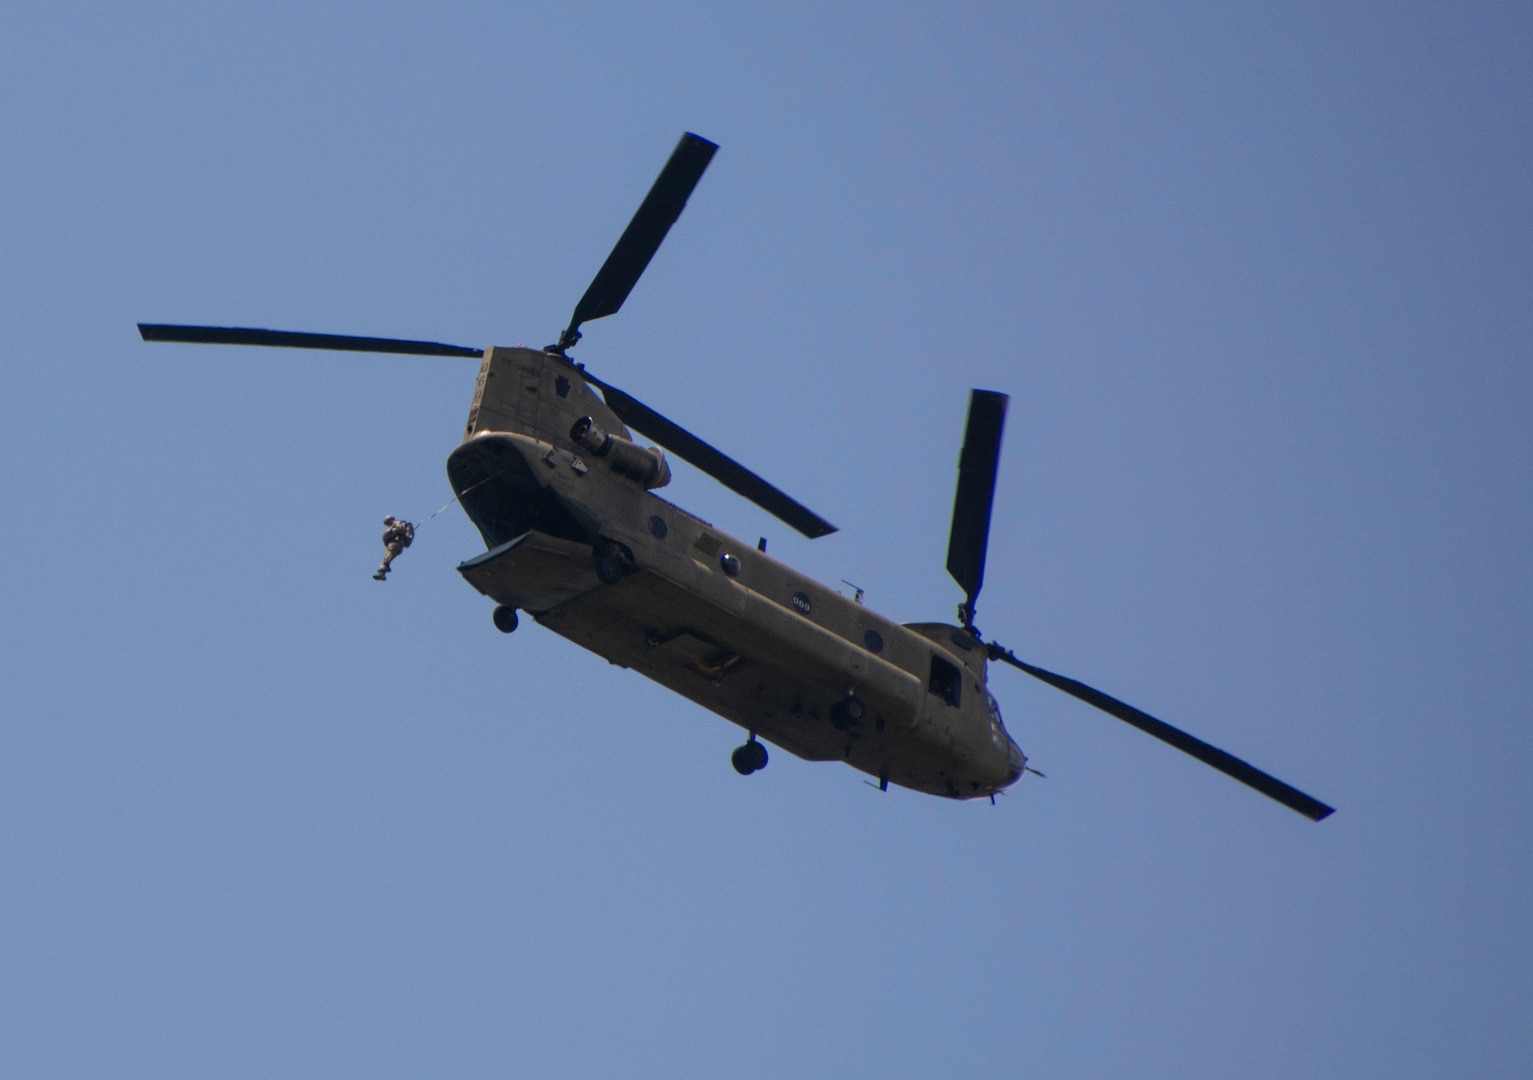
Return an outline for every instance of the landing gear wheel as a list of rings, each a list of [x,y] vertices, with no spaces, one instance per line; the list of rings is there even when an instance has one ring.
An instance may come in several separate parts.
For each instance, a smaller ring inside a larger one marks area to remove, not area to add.
[[[635,569],[633,557],[625,548],[617,544],[609,542],[597,548],[594,555],[594,567],[598,578],[603,584],[612,585],[618,583]]]
[[[732,752],[731,759],[732,766],[741,775],[749,775],[764,768],[768,764],[769,757],[766,747],[752,736],[752,739]]]
[[[510,634],[518,628],[519,620],[515,607],[508,605],[499,605],[494,609],[492,620],[497,630],[505,634]]]
[[[829,710],[832,723],[838,730],[847,731],[858,726],[866,716],[866,706],[860,699],[849,694],[847,697],[833,704]]]

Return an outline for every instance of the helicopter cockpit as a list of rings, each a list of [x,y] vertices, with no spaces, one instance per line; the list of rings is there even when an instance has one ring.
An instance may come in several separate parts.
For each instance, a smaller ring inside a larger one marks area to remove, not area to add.
[[[993,726],[1004,734],[1006,731],[997,699],[987,690],[984,696],[987,713]]]
[[[1007,745],[1009,760],[1008,777],[1004,786],[1008,786],[1020,778],[1027,767],[1027,757],[1005,729],[998,701],[987,689],[984,694],[985,705],[991,727],[991,737],[998,747],[1003,741]]]

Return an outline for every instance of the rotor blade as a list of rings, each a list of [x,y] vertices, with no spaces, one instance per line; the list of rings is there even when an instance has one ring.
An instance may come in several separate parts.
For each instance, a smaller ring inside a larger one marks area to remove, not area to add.
[[[651,438],[677,456],[689,462],[733,491],[751,501],[810,538],[816,538],[838,531],[835,527],[774,486],[715,448],[624,392],[584,372],[586,381],[600,387],[608,406],[627,424]]]
[[[952,517],[947,564],[948,571],[967,594],[965,609],[968,622],[972,624],[977,597],[982,586],[996,477],[1008,397],[1001,393],[976,389],[972,391],[964,441],[959,462],[959,474]]]
[[[343,351],[419,355],[481,357],[484,350],[433,342],[398,339],[308,333],[251,328],[147,324],[137,324],[143,341],[284,347]]]
[[[1021,661],[1008,650],[990,645],[990,658],[1002,660],[1186,753],[1305,816],[1317,822],[1334,813],[1333,808],[1220,749],[1204,742],[1127,704],[1082,683]]]
[[[583,322],[611,315],[619,310],[681,212],[716,150],[717,144],[687,132],[682,136],[673,153],[619,240],[574,310],[571,322],[560,341],[572,344],[571,338]]]

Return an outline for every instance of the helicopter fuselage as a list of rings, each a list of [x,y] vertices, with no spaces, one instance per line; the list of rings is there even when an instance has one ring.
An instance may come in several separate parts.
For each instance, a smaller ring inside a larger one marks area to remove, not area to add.
[[[467,581],[497,603],[492,620],[503,633],[516,630],[521,612],[615,664],[634,669],[746,729],[751,735],[730,760],[746,776],[768,763],[761,736],[807,760],[841,759],[889,784],[954,798],[991,796],[1020,779],[1028,760],[1007,734],[986,682],[986,662],[999,660],[1164,742],[1317,822],[1333,808],[1211,744],[1075,679],[1032,665],[998,643],[980,640],[974,617],[984,571],[1008,395],[993,390],[971,389],[945,568],[966,596],[958,611],[961,625],[893,622],[790,568],[652,493],[671,479],[664,452],[634,443],[625,421],[728,488],[811,539],[834,532],[835,526],[726,454],[567,357],[585,323],[616,314],[652,258],[718,147],[687,132],[575,308],[557,343],[539,351],[521,347],[480,349],[432,341],[237,327],[139,323],[142,340],[480,358],[479,377],[463,441],[447,461],[449,480],[488,549],[458,567]]]
[[[703,521],[653,493],[670,475],[659,453],[639,446],[574,365],[558,353],[521,348],[491,348],[484,355],[464,441],[448,458],[448,478],[489,549],[459,567],[477,590],[619,666],[629,667],[779,747],[808,760],[842,760],[886,783],[959,799],[992,795],[1018,780],[1027,760],[1008,735],[986,683],[985,648],[957,625],[896,623]]]

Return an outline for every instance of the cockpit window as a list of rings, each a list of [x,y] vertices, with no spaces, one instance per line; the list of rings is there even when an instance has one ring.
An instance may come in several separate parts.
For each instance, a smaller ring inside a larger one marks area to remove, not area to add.
[[[1004,729],[1004,725],[998,703],[995,697],[986,690],[985,695],[986,708],[992,721],[999,727]]]

